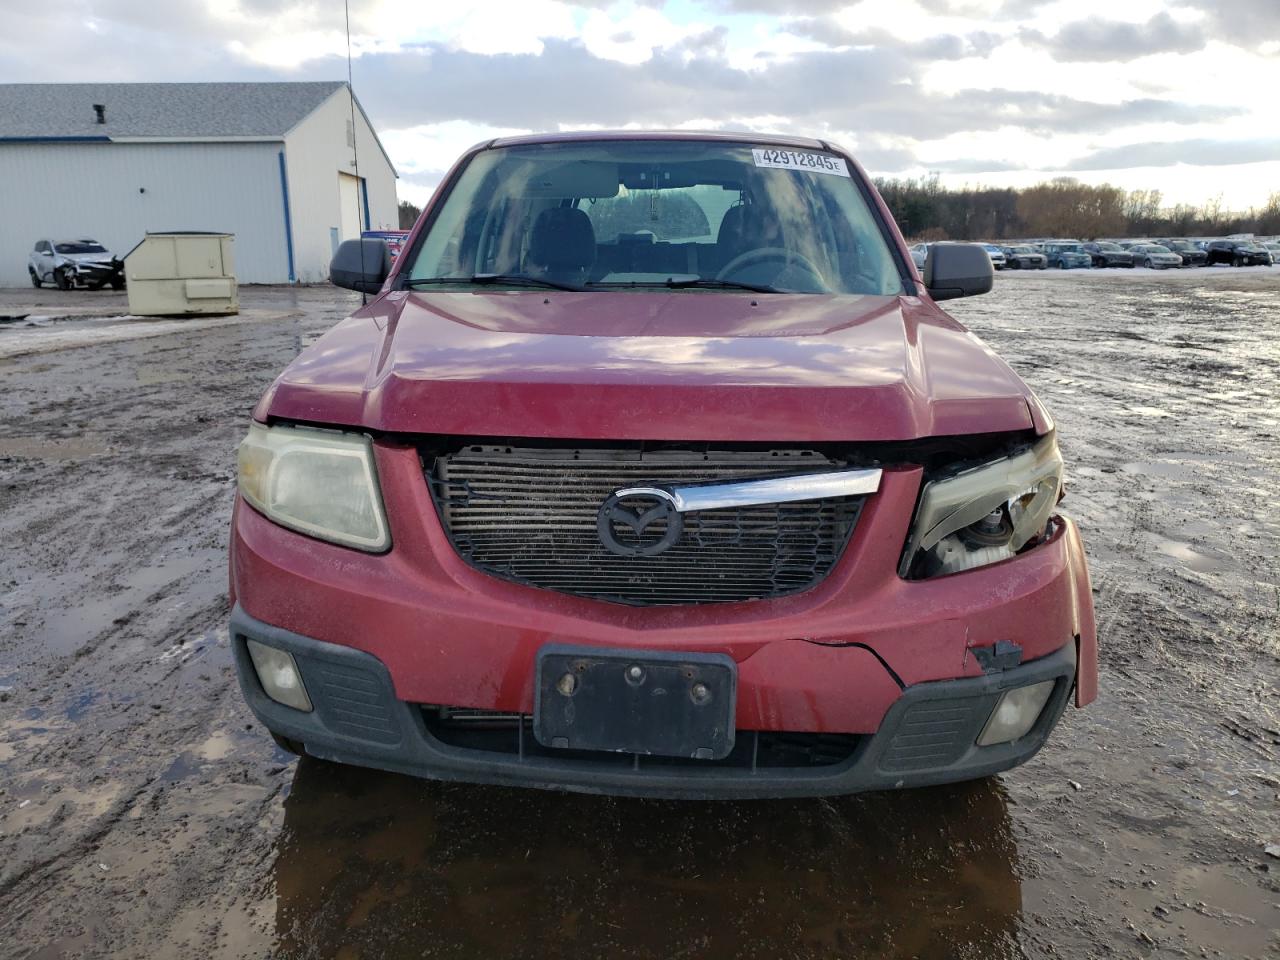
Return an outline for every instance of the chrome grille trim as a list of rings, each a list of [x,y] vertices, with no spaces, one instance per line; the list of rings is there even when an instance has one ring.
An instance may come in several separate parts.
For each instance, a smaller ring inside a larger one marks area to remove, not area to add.
[[[828,476],[848,465],[811,450],[604,450],[589,448],[529,448],[476,444],[426,459],[426,474],[442,525],[460,556],[475,568],[504,579],[572,595],[632,605],[670,605],[741,601],[791,595],[814,587],[831,571],[847,544],[864,499],[861,495],[733,507],[685,513],[683,536],[660,556],[618,556],[603,548],[596,531],[598,508],[616,490],[639,486],[688,487],[699,484],[747,481],[811,474]]]

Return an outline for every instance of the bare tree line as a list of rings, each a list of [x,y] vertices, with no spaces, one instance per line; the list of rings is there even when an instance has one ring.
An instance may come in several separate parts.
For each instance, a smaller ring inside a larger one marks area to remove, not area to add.
[[[941,186],[937,175],[912,179],[876,178],[876,185],[905,234],[914,240],[989,240],[1025,237],[1066,237],[1086,239],[1101,237],[1215,236],[1246,232],[1266,236],[1280,234],[1280,192],[1272,193],[1264,207],[1237,214],[1223,209],[1221,195],[1200,206],[1182,204],[1164,208],[1160,190],[1127,191],[1110,185],[1089,186],[1071,178],[1059,178],[1027,188],[967,188],[952,191]],[[405,200],[399,203],[399,224],[402,229],[411,229],[421,210],[415,205]]]
[[[967,188],[952,190],[942,187],[936,175],[912,179],[877,179],[875,183],[905,234],[915,240],[987,240],[1026,237],[1065,237],[1076,238],[1164,236],[1213,236],[1247,232],[1265,236],[1280,234],[1280,192],[1272,193],[1265,206],[1242,213],[1223,210],[1221,195],[1200,206],[1181,204],[1165,208],[1160,190],[1125,190],[1109,185],[1088,185],[1071,178],[1059,178],[1027,188]]]

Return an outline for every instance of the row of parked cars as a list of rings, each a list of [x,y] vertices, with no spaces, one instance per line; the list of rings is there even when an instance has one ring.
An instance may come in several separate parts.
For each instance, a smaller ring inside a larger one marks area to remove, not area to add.
[[[1151,269],[1162,269],[1223,264],[1233,266],[1280,265],[1280,240],[1223,239],[1201,240],[1168,238],[1115,241],[1041,240],[1003,244],[983,243],[996,269],[1025,269],[1130,268],[1139,266]],[[918,243],[911,247],[912,258],[922,268],[930,243]]]

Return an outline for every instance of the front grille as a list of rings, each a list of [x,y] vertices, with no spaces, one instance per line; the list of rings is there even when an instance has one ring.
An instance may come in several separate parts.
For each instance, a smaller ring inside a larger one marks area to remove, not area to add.
[[[817,768],[834,766],[848,761],[867,738],[863,735],[764,731],[737,731],[733,751],[721,760],[701,760],[597,751],[554,749],[542,746],[533,736],[531,715],[485,710],[423,706],[421,711],[425,727],[431,736],[441,743],[459,749],[503,754],[520,758],[538,757],[587,759],[602,765],[637,769],[642,768],[693,766],[704,768],[730,768],[748,770]]]
[[[624,487],[707,482],[818,472],[847,466],[818,452],[802,450],[753,451],[548,449],[474,445],[429,460],[427,475],[440,518],[459,554],[474,567],[505,579],[573,595],[635,605],[699,604],[779,597],[810,589],[828,574],[846,547],[863,501],[860,496],[683,513],[684,530],[678,542],[657,556],[622,556],[605,549],[597,534],[597,515],[602,503],[615,491]]]

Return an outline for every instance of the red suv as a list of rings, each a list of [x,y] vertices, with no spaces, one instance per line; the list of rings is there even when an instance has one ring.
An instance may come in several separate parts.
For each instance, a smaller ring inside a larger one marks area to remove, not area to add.
[[[376,295],[299,356],[263,396],[241,449],[230,553],[231,629],[244,695],[281,746],[321,758],[436,778],[611,793],[694,797],[813,796],[983,777],[1025,761],[1040,748],[1072,697],[1079,707],[1096,696],[1097,652],[1089,579],[1077,527],[1057,511],[1064,469],[1049,414],[1010,368],[934,303],[991,289],[992,263],[981,245],[935,243],[918,273],[883,202],[850,156],[824,141],[746,135],[595,133],[500,139],[470,149],[447,176],[393,264],[382,240],[348,241],[333,258],[333,282]]]

